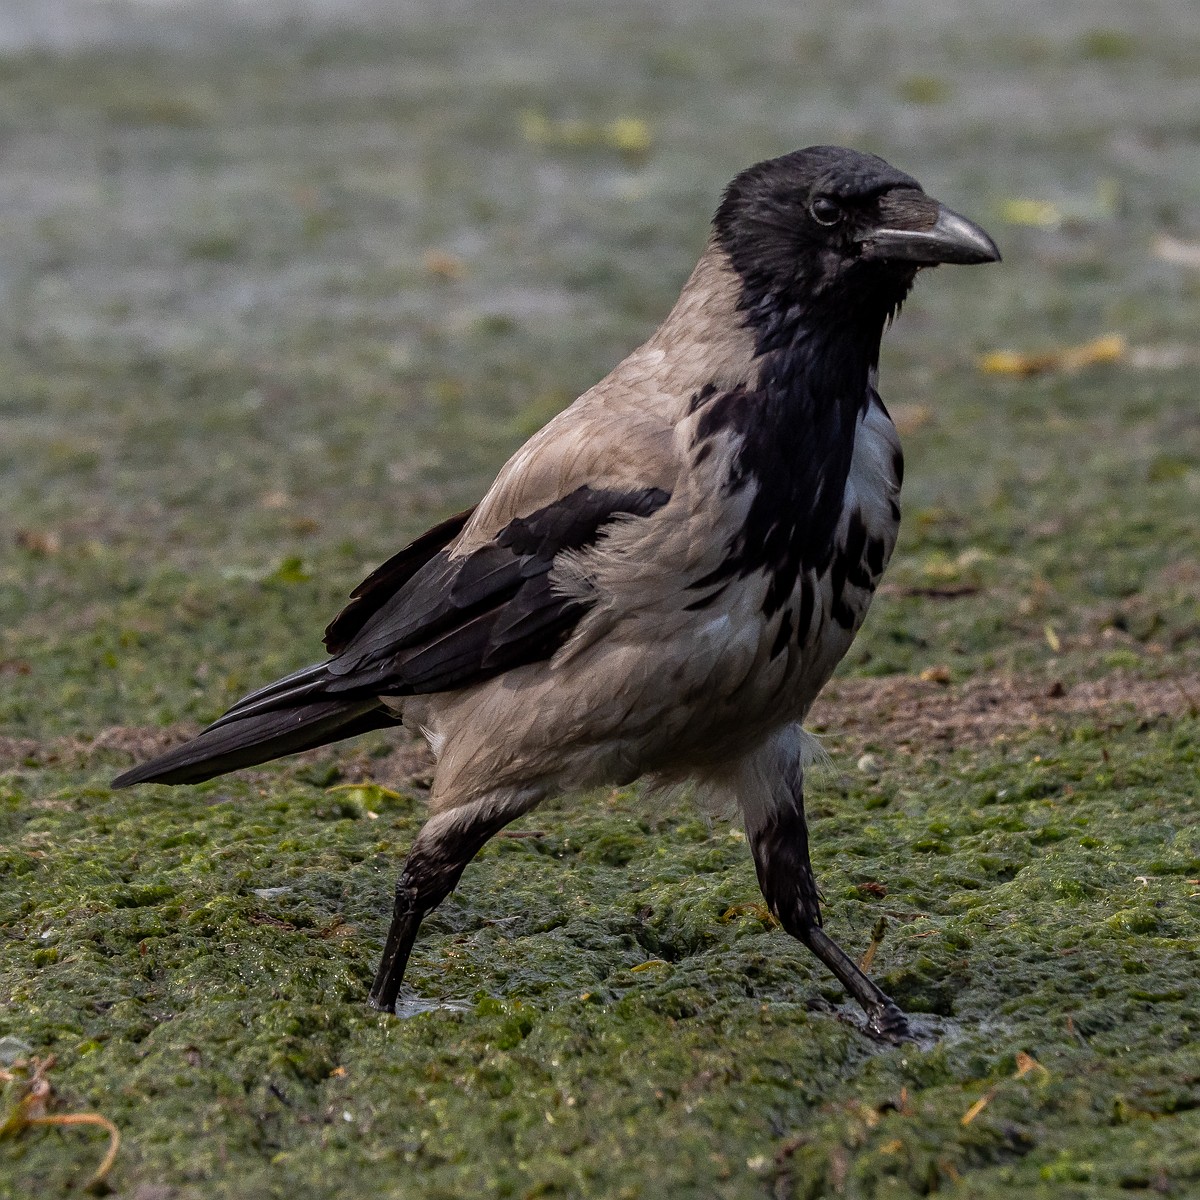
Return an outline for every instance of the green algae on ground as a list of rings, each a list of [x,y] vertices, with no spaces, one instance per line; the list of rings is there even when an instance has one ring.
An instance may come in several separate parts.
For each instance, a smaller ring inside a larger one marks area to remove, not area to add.
[[[15,184],[0,197],[8,280],[0,342],[0,507],[10,518],[0,556],[0,1034],[58,1059],[53,1081],[68,1108],[101,1111],[124,1135],[111,1186],[140,1200],[275,1196],[827,1196],[1099,1197],[1200,1188],[1198,731],[1196,501],[1200,462],[1194,383],[1200,287],[1188,268],[1150,256],[1159,233],[1194,239],[1194,121],[1178,97],[1193,69],[1200,25],[1183,2],[1128,14],[1128,30],[1050,5],[1017,34],[1004,17],[977,12],[968,31],[832,6],[763,3],[754,16],[550,13],[515,4],[373,29],[219,34],[209,48],[12,54],[0,63],[0,123]],[[998,234],[1004,267],[923,280],[888,339],[881,386],[907,429],[906,518],[896,564],[820,721],[835,759],[811,786],[814,851],[832,933],[860,955],[885,917],[873,971],[922,1022],[923,1044],[890,1050],[867,1041],[818,964],[763,917],[751,862],[737,828],[705,818],[690,798],[610,791],[548,804],[488,847],[422,932],[409,979],[419,997],[452,1002],[397,1022],[364,1008],[399,861],[423,819],[420,758],[381,737],[190,789],[108,790],[131,753],[211,717],[245,690],[319,655],[318,630],[363,572],[430,521],[472,501],[511,448],[619,358],[664,312],[697,251],[720,185],[749,159],[815,140],[851,141],[881,151]],[[47,1129],[0,1144],[0,1198],[59,1194],[87,1180],[96,1158],[77,1135]],[[1136,351],[1117,364],[1022,381],[976,373],[981,351],[1081,341],[1118,330]],[[643,122],[650,140],[640,151],[527,137],[530,111],[561,131]],[[995,224],[1014,196],[1086,214],[1046,229]],[[1118,199],[1101,213],[1075,202],[1112,181]]]
[[[1194,943],[1200,854],[1194,719],[1170,727],[1007,746],[1003,753],[955,753],[917,768],[899,751],[883,755],[879,775],[830,778],[817,793],[813,834],[833,932],[860,952],[879,913],[890,918],[875,974],[913,1013],[929,1013],[922,1047],[876,1048],[840,1012],[838,990],[803,951],[754,912],[755,882],[743,841],[727,825],[698,826],[686,797],[651,810],[624,792],[548,805],[526,821],[541,836],[492,842],[422,936],[410,979],[418,994],[467,1002],[397,1022],[364,1008],[396,862],[419,822],[419,806],[401,797],[376,814],[285,769],[184,791],[107,794],[104,754],[90,771],[38,771],[48,787],[30,804],[28,773],[5,775],[6,1031],[59,1057],[62,1086],[125,1130],[128,1150],[115,1178],[170,1180],[181,1195],[305,1193],[331,1164],[372,1195],[503,1194],[757,1195],[774,1180],[780,1194],[823,1195],[839,1177],[869,1195],[885,1185],[917,1193],[968,1175],[974,1196],[1072,1178],[1098,1188],[1195,1175],[1184,1129],[1200,1133],[1200,1059],[1193,1044],[1200,980]],[[13,1185],[67,1185],[89,1161],[45,1134],[7,1165]],[[1011,1079],[1015,1054],[1031,1053],[1047,1070],[1036,1078]],[[987,1110],[963,1127],[969,1106],[994,1087]],[[857,886],[865,880],[887,880],[883,897]]]

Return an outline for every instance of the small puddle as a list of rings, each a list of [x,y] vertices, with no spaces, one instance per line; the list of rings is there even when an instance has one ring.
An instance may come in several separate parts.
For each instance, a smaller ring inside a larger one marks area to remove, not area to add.
[[[394,1015],[404,1020],[428,1012],[439,1011],[470,1012],[474,1006],[471,1002],[462,1000],[442,999],[425,999],[415,996],[399,997],[395,1003]]]
[[[852,1002],[831,1007],[813,1006],[808,1009],[814,1015],[827,1015],[857,1028],[865,1040],[871,1043],[876,1053],[883,1053],[909,1046],[926,1052],[941,1044],[951,1045],[972,1036],[998,1034],[1011,1030],[1013,1024],[993,1019],[966,1020],[926,1013],[906,1013],[913,1042],[891,1042],[867,1033],[862,1010]]]

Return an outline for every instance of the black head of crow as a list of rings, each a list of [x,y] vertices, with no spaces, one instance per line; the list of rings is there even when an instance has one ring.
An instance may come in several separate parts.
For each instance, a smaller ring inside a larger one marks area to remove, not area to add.
[[[548,796],[646,777],[664,783],[691,778],[740,807],[764,897],[784,928],[812,950],[867,1013],[869,1029],[882,1036],[904,1037],[906,1018],[824,931],[804,817],[803,778],[813,748],[800,723],[858,630],[895,544],[902,459],[898,439],[874,385],[880,337],[923,266],[995,261],[997,250],[984,231],[927,196],[915,180],[876,157],[836,147],[814,147],[751,167],[732,182],[716,215],[713,236],[673,309],[652,337],[515,453],[475,508],[442,521],[376,569],[326,630],[327,659],[253,692],[188,743],[125,773],[115,783],[189,783],[402,722],[426,736],[437,759],[429,819],[410,849],[396,888],[393,916],[370,1002],[393,1010],[421,920],[453,889],[467,864],[488,838]]]
[[[762,329],[761,349],[772,348],[772,336],[815,322],[857,323],[878,331],[897,312],[920,268],[943,263],[969,264],[996,261],[1001,257],[992,239],[979,227],[929,197],[915,179],[875,156],[835,146],[815,146],[751,166],[736,177],[729,187],[714,219],[715,232],[744,286],[742,306]]]

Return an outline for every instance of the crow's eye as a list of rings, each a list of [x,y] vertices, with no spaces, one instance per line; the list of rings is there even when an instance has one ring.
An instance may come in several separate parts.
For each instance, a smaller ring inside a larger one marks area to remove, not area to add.
[[[843,218],[843,212],[840,206],[833,200],[827,197],[818,197],[812,203],[810,209],[813,218],[820,224],[826,226],[836,225]]]

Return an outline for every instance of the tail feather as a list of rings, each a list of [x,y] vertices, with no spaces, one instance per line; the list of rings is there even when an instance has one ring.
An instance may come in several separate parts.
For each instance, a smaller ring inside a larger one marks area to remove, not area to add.
[[[320,698],[329,678],[327,663],[322,662],[303,668],[258,689],[241,698],[203,732],[241,720],[261,712],[290,708],[310,698]]]
[[[231,711],[190,741],[118,776],[111,786],[122,788],[145,782],[176,784],[198,783],[222,774],[374,730],[399,725],[400,717],[374,698],[359,700],[323,700],[296,703],[263,711],[260,707],[238,717]]]

